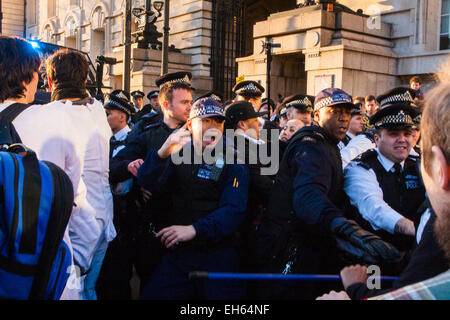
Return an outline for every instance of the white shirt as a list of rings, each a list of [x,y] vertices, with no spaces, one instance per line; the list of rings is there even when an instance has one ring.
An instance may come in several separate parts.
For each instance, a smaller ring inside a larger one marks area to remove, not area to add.
[[[74,193],[74,201],[77,206],[73,208],[68,227],[64,235],[64,240],[67,244],[72,254],[72,266],[74,260],[83,268],[87,270],[90,264],[96,245],[101,234],[99,226],[95,218],[95,211],[86,198],[86,186],[81,176],[83,168],[83,159],[81,141],[79,137],[82,132],[75,125],[68,106],[57,102],[46,105],[35,105],[31,106],[18,115],[13,124],[23,143],[35,152],[39,160],[44,160],[52,162],[62,168],[69,177],[73,185]],[[81,299],[80,293],[75,284],[71,288],[69,281],[60,299]],[[6,101],[0,105],[0,112],[13,103],[12,101]]]
[[[115,134],[113,135],[116,140],[118,141],[122,141],[126,139],[128,134],[131,130],[127,124],[126,126],[119,131]],[[126,147],[124,145],[120,145],[115,148],[112,153],[112,157],[115,157],[120,150],[121,150]]]
[[[431,212],[429,208],[425,210],[421,217],[420,222],[417,229],[416,236],[416,240],[417,244],[419,244],[422,238],[423,232],[425,227],[429,220],[431,216]]]
[[[108,242],[113,240],[116,235],[116,233],[113,223],[113,204],[112,195],[109,183],[109,142],[112,132],[110,127],[107,121],[107,117],[102,104],[98,101],[94,99],[94,103],[86,105],[73,105],[71,101],[67,100],[64,104],[69,107],[70,115],[78,129],[78,138],[81,142],[83,159],[84,159],[82,174],[82,178],[87,188],[87,200],[94,209],[96,219],[101,231],[105,233],[105,238]],[[62,102],[53,102],[62,105]]]
[[[379,184],[373,169],[368,170],[360,166],[354,160],[344,169],[344,187],[345,191],[349,197],[352,205],[356,206],[364,219],[368,221],[375,230],[382,229],[393,234],[395,226],[400,219],[404,218],[402,215],[390,207],[383,199],[383,192]],[[377,150],[378,154],[378,159],[383,167],[387,171],[393,171],[394,163],[385,157]],[[403,170],[404,162],[401,162],[401,166]]]
[[[339,141],[338,146],[339,150],[342,150],[346,146],[343,141]],[[349,132],[347,132],[346,135],[347,136],[350,138],[350,141],[356,136],[354,135]]]
[[[116,184],[113,191],[115,195],[124,195],[128,193],[131,189],[133,183],[133,179],[131,178],[127,180]],[[114,136],[117,141],[122,141],[126,139],[128,134],[131,130],[127,125],[123,128],[114,135]],[[118,153],[118,152],[124,148],[125,148],[125,145],[119,145],[114,149],[112,153],[112,157],[115,157]]]
[[[368,138],[364,134],[360,134],[350,140],[350,142],[344,148],[340,150],[342,161],[343,169],[353,160],[361,154],[368,150],[376,148],[376,145]]]

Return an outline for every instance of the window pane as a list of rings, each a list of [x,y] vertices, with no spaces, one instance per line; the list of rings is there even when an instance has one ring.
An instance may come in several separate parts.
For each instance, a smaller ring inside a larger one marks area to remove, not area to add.
[[[443,16],[441,20],[441,29],[440,33],[443,34],[449,33],[449,24],[450,16]]]
[[[449,39],[450,40],[448,35],[445,35],[440,37],[440,50],[446,50],[450,49],[450,43]]]
[[[442,0],[442,14],[449,14],[450,12],[450,0]]]

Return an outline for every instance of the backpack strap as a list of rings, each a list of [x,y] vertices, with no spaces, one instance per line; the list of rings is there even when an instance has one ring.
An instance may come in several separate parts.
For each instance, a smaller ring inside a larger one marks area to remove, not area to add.
[[[22,143],[20,137],[14,127],[12,123],[16,118],[16,117],[30,106],[29,104],[14,103],[3,110],[0,114],[0,119],[1,125],[0,132],[1,130],[0,139],[0,144],[5,144]]]
[[[46,232],[35,276],[29,295],[29,300],[40,300],[45,298],[48,280],[50,276],[51,267],[55,258],[60,244],[63,239],[64,233],[68,224],[74,202],[74,193],[72,184],[69,178],[62,169],[50,162],[46,161],[40,161],[46,165],[52,174],[53,188],[53,197],[52,204]],[[66,273],[66,270],[61,271]]]

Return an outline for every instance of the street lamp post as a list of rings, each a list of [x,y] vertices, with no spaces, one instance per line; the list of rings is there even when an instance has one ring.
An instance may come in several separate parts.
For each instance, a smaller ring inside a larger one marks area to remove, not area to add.
[[[164,23],[163,34],[164,32],[163,41],[162,53],[161,70],[161,75],[165,75],[168,71],[168,60],[169,32],[170,28],[169,27],[169,7],[170,5],[169,0],[165,0],[164,15]]]
[[[151,10],[152,5],[151,0],[146,0],[146,5],[144,13],[140,13],[139,15],[145,14],[145,24],[141,35],[138,36],[138,48],[142,48],[146,49],[150,47],[154,49],[161,46],[161,42],[157,39],[163,35],[159,32],[158,32],[156,27],[154,23],[159,16],[161,16],[160,12],[162,8],[162,1],[154,1],[154,7],[157,11],[156,13]]]
[[[262,48],[263,46],[261,53],[265,51],[266,55],[266,67],[267,65],[266,72],[266,86],[267,98],[270,99],[271,79],[271,72],[272,52],[272,48],[280,48],[282,44],[276,43],[272,43],[268,37],[267,37],[265,43],[263,40]]]
[[[131,0],[126,0],[125,17],[125,43],[123,63],[124,67],[123,78],[123,90],[129,93],[130,89],[130,73],[131,51],[131,17],[132,7]]]

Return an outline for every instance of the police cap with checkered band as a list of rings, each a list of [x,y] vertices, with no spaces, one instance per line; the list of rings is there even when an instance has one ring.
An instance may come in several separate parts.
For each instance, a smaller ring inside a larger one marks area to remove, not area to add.
[[[134,107],[130,102],[130,97],[128,92],[121,90],[115,90],[108,95],[107,96],[104,106],[105,109],[111,109],[118,110],[122,112],[123,112],[129,116],[133,115],[135,112]]]
[[[201,119],[214,117],[218,117],[225,120],[224,111],[222,104],[213,98],[209,97],[210,98],[205,98],[199,99],[195,101],[191,108],[189,119],[190,120],[194,118],[199,118]]]
[[[313,104],[312,102],[314,98],[310,96],[299,94],[295,95],[292,95],[288,97],[285,98],[282,103],[286,108],[287,109],[292,107],[297,109],[301,111],[312,112],[313,110]]]
[[[174,83],[182,83],[191,86],[192,73],[188,72],[176,72],[174,73],[169,73],[162,76],[157,79],[156,79],[155,83],[160,89],[163,85],[167,84]]]
[[[262,96],[262,95],[265,91],[264,87],[257,82],[252,80],[246,80],[248,81],[243,81],[238,83],[233,87],[232,91],[237,95],[239,95],[248,98],[257,98]]]
[[[340,89],[334,88],[329,88],[323,90],[317,94],[314,104],[314,111],[320,110],[321,108],[326,107],[342,106],[347,107],[350,109],[354,109],[355,107],[352,100],[352,97],[344,91]]]

